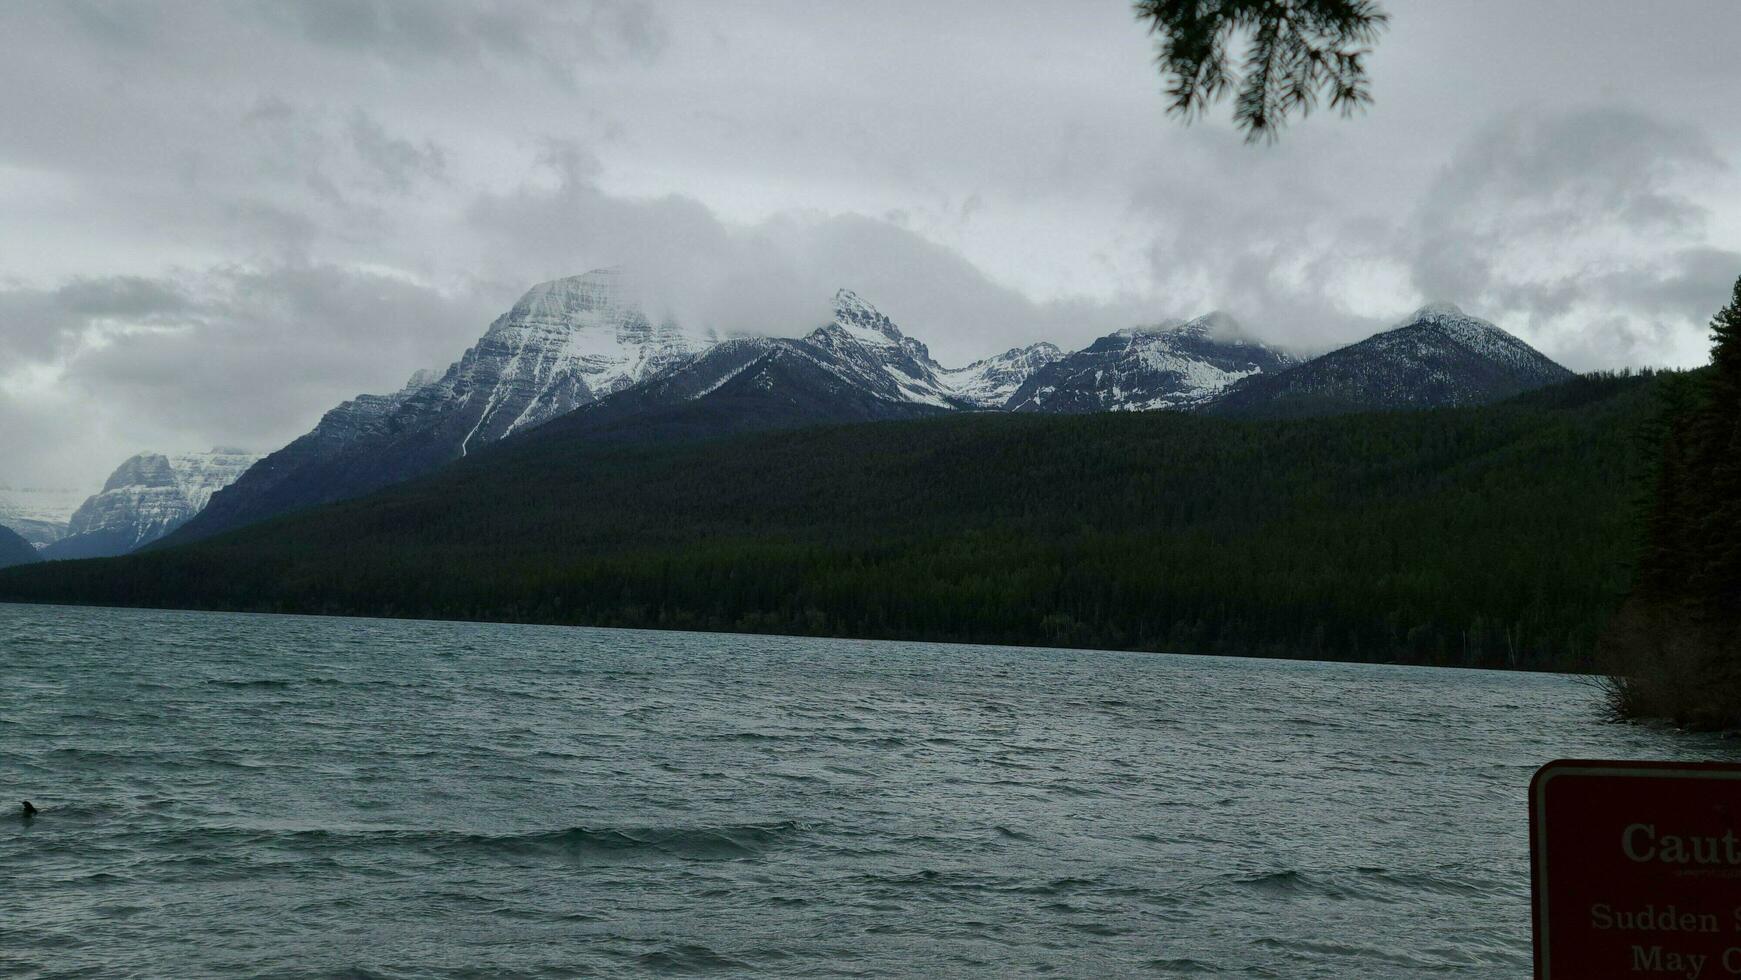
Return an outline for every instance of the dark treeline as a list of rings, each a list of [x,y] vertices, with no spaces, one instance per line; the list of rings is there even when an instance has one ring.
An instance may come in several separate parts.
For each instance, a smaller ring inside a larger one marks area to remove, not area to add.
[[[1659,447],[1646,516],[1646,538],[1632,595],[1605,641],[1605,660],[1615,675],[1615,707],[1621,716],[1661,717],[1699,728],[1741,727],[1741,281],[1737,281],[1730,304],[1718,312],[1712,323],[1712,365],[1706,370],[1670,379],[1661,386],[1661,408],[1653,422],[1652,442]]]
[[[1254,423],[1171,413],[1073,416],[977,415],[813,429],[662,446],[602,445],[537,431],[472,456],[428,478],[357,500],[305,512],[194,544],[105,561],[59,562],[0,572],[0,597],[24,600],[769,632],[1530,668],[1590,669],[1596,641],[1629,587],[1637,498],[1651,470],[1637,434],[1668,378],[1590,375],[1490,407]]]

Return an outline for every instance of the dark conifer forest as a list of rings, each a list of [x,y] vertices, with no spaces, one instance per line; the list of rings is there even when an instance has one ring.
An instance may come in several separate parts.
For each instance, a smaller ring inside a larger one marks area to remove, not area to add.
[[[1615,676],[1614,697],[1617,714],[1667,718],[1703,729],[1741,726],[1741,280],[1737,281],[1731,301],[1712,320],[1712,363],[1707,370],[1663,380],[1660,411],[1650,424],[1649,442],[1659,448],[1651,480],[1652,496],[1646,515],[1646,532],[1634,592],[1605,639],[1604,660]]]
[[[553,426],[502,443],[431,476],[363,499],[302,512],[202,542],[101,561],[55,562],[0,573],[0,598],[41,601],[831,635],[1522,668],[1592,669],[1597,640],[1629,588],[1638,503],[1653,472],[1643,434],[1663,395],[1692,382],[1674,376],[1590,375],[1488,407],[1259,422],[1160,412],[1056,417],[990,414],[809,429],[659,445],[583,441]]]

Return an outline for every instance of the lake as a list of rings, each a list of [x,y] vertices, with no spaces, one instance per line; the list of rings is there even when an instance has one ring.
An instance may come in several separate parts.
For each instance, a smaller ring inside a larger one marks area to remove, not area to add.
[[[280,973],[403,976],[630,974],[1400,977],[1530,975],[1526,787],[1533,769],[1555,757],[1741,759],[1737,742],[1603,722],[1596,689],[1564,676],[1079,651],[473,624],[0,605],[0,972],[188,975]],[[43,811],[31,822],[13,815],[27,797]]]

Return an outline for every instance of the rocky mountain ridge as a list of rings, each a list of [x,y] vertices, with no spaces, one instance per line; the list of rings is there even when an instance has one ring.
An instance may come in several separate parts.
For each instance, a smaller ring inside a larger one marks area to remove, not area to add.
[[[1218,311],[1189,321],[1120,330],[1039,368],[1007,399],[1006,410],[1073,413],[1103,411],[1137,411],[1196,408],[1208,403],[1238,381],[1256,375],[1278,373],[1298,363],[1291,355],[1249,338],[1232,317]]]
[[[1115,331],[1072,353],[1041,342],[955,368],[942,367],[924,344],[850,289],[837,292],[830,321],[799,337],[729,337],[646,315],[633,281],[619,270],[605,269],[533,286],[443,373],[420,373],[397,393],[359,396],[332,409],[310,432],[261,460],[172,535],[171,541],[192,540],[300,508],[355,497],[429,472],[497,442],[534,431],[576,438],[639,440],[700,437],[769,428],[901,418],[960,411],[1081,412],[1170,410],[1242,412],[1266,391],[1312,388],[1326,358],[1333,368],[1360,344],[1305,363],[1254,338],[1226,313]],[[1566,372],[1496,327],[1446,307],[1431,307],[1400,328],[1361,343],[1381,352],[1357,372],[1330,371],[1324,384],[1368,387],[1344,400],[1351,406],[1407,408],[1490,399],[1562,376]]]
[[[1417,409],[1485,404],[1572,377],[1572,373],[1499,327],[1446,303],[1424,306],[1387,331],[1312,359],[1289,371],[1250,379],[1232,387],[1208,409],[1219,414],[1265,417],[1336,414],[1363,411]]]

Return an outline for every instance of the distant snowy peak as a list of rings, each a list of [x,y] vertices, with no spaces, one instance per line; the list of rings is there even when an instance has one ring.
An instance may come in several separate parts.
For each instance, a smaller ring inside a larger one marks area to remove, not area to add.
[[[819,366],[873,396],[887,401],[951,408],[968,407],[943,378],[943,369],[933,360],[926,345],[904,334],[891,319],[847,288],[835,294],[833,320],[798,341],[794,351],[813,358]]]
[[[1296,363],[1290,355],[1249,338],[1233,317],[1217,311],[1188,321],[1171,321],[1119,330],[1038,370],[1010,398],[1005,407],[1010,410],[1062,413],[1196,408],[1212,400],[1231,385],[1255,375],[1282,371]]]
[[[88,495],[87,491],[64,488],[20,487],[0,486],[0,525],[9,528],[40,549],[64,536],[71,517]]]
[[[416,372],[397,393],[357,396],[327,412],[313,430],[276,452],[222,494],[178,536],[178,541],[199,538],[293,509],[350,497],[410,478],[676,368],[717,343],[711,332],[690,329],[670,317],[652,318],[643,306],[644,287],[622,270],[606,268],[533,285],[443,372]]]
[[[604,269],[539,284],[529,289],[443,377],[423,385],[407,400],[414,409],[428,413],[462,415],[474,421],[456,446],[460,453],[537,425],[673,367],[717,342],[712,333],[690,330],[668,317],[655,322],[643,310],[634,281],[616,269]]]
[[[1486,320],[1466,314],[1456,306],[1446,303],[1437,303],[1424,306],[1395,327],[1392,331],[1430,330],[1442,335],[1453,342],[1486,359],[1524,370],[1540,370],[1548,359],[1522,340]]]
[[[1197,341],[1212,341],[1228,347],[1265,346],[1249,334],[1241,323],[1230,314],[1217,310],[1188,320],[1170,319],[1151,325],[1140,325],[1116,331],[1113,336],[1123,337],[1133,341],[1158,341],[1165,343],[1186,339]]]
[[[834,320],[821,330],[838,330],[846,333],[858,342],[870,346],[901,346],[907,338],[889,318],[849,289],[842,288],[836,292],[834,299]]]
[[[1448,304],[1433,304],[1416,311],[1394,328],[1323,355],[1279,376],[1251,380],[1232,389],[1210,409],[1218,413],[1262,417],[1318,415],[1365,411],[1390,411],[1486,404],[1569,378],[1572,373],[1504,330]]]
[[[1015,348],[998,355],[976,361],[962,368],[943,370],[940,377],[958,397],[981,409],[1000,409],[1018,389],[1038,370],[1063,358],[1065,353],[1051,343],[1041,342],[1024,347]]]
[[[553,325],[565,330],[573,328],[595,317],[607,319],[618,317],[634,308],[628,279],[620,268],[606,268],[535,284],[526,291],[516,303],[491,326],[491,332],[513,326],[537,323]]]
[[[210,452],[174,454],[141,453],[123,462],[108,478],[101,492],[86,499],[70,519],[66,536],[45,548],[45,556],[53,558],[101,557],[126,553],[170,533],[204,509],[214,493],[232,483],[261,457],[257,454],[228,449],[216,449]]]
[[[892,320],[849,289],[839,289],[834,297],[834,318],[830,323],[814,331],[808,339],[831,346],[848,342],[869,351],[897,354],[938,369],[925,344],[904,334]]]

